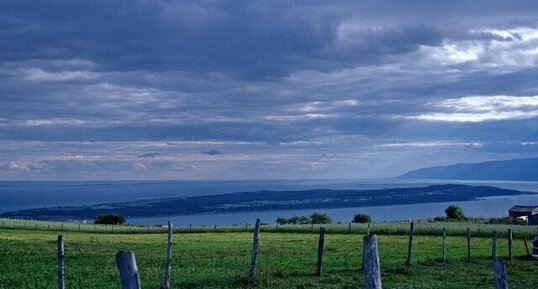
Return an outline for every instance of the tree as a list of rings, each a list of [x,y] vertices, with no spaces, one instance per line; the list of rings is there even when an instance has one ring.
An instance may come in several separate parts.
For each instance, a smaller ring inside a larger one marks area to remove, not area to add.
[[[332,220],[329,215],[325,213],[315,212],[310,216],[310,220],[311,224],[327,224],[332,223]]]
[[[445,212],[448,220],[457,220],[459,221],[467,219],[466,218],[463,211],[460,207],[453,205],[452,205],[446,208]]]
[[[356,214],[355,214],[353,219],[352,222],[355,223],[371,223],[372,221],[370,216],[366,214],[358,213]]]
[[[115,224],[117,225],[125,223],[126,220],[124,216],[117,214],[108,214],[104,215],[100,215],[96,217],[95,216],[94,223],[97,224]]]
[[[309,224],[310,222],[310,218],[307,216],[295,216],[290,219],[289,220],[291,224]]]
[[[280,225],[283,225],[288,224],[288,219],[287,219],[283,217],[279,217],[276,219],[276,223]]]

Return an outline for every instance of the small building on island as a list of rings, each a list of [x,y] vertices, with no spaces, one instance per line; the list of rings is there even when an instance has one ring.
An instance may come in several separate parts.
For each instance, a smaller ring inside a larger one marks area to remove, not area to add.
[[[509,211],[509,216],[515,218],[519,218],[524,220],[528,222],[529,225],[538,225],[538,206],[525,206],[517,205],[512,207]]]

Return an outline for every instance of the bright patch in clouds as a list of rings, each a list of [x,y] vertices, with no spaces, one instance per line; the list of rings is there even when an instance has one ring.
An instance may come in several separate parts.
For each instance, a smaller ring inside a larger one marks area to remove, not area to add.
[[[446,99],[432,105],[436,108],[450,111],[448,112],[431,112],[409,117],[415,119],[433,121],[460,122],[478,122],[500,120],[507,120],[528,119],[538,117],[538,96],[511,96],[501,95],[499,96],[471,96],[454,99]]]
[[[508,30],[489,29],[469,31],[464,39],[450,38],[445,39],[440,46],[432,46],[422,45],[420,51],[424,57],[424,61],[428,61],[436,65],[456,65],[473,63],[472,70],[481,69],[497,69],[501,71],[514,71],[526,67],[534,67],[538,62],[538,29],[526,27]]]

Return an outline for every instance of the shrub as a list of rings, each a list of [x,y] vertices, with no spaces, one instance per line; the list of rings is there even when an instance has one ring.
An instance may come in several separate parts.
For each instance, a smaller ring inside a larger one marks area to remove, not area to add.
[[[315,212],[310,216],[311,225],[312,224],[327,224],[332,223],[332,220],[329,215],[325,213]]]
[[[327,224],[332,222],[331,218],[325,213],[315,212],[310,216],[294,216],[290,218],[278,217],[276,220],[277,223],[281,225],[290,224]]]
[[[283,225],[288,224],[288,219],[281,217],[279,217],[276,219],[276,223],[280,225]]]
[[[526,225],[527,223],[525,220],[511,217],[502,217],[500,218],[493,218],[489,219],[487,223],[490,224],[499,224],[518,225]]]
[[[460,207],[453,205],[452,205],[448,207],[447,208],[445,211],[447,219],[452,220],[456,220],[460,221],[462,220],[466,220],[466,218],[463,211]]]
[[[121,224],[125,223],[126,219],[122,215],[116,214],[107,214],[105,215],[100,215],[96,217],[95,216],[94,223],[97,224]]]
[[[307,216],[295,216],[289,219],[288,220],[288,224],[309,224],[310,222],[310,218]]]
[[[355,214],[352,221],[354,223],[371,223],[371,221],[372,221],[370,216],[366,214],[358,213],[359,214]]]

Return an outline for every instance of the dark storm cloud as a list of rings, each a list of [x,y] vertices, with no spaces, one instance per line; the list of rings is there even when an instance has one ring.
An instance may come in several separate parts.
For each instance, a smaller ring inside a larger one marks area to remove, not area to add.
[[[146,1],[1,1],[0,6],[0,162],[1,177],[63,178],[77,178],[76,171],[95,178],[106,176],[159,178],[194,177],[198,178],[289,177],[282,168],[292,168],[296,177],[373,177],[399,174],[406,169],[441,163],[502,158],[506,155],[538,153],[534,148],[538,131],[538,86],[534,83],[538,73],[538,5],[533,1],[453,1],[449,3],[433,1]]]
[[[88,59],[100,64],[103,69],[118,70],[143,70],[220,71],[237,75],[246,78],[263,78],[286,75],[297,69],[329,70],[344,67],[352,67],[357,63],[379,61],[386,55],[404,53],[417,49],[417,45],[436,45],[443,39],[443,31],[435,26],[434,16],[416,20],[405,17],[406,10],[414,14],[419,7],[439,13],[443,8],[422,3],[415,6],[401,7],[397,2],[382,9],[377,2],[356,3],[347,1],[331,4],[321,1],[310,1],[296,4],[285,1],[268,2],[250,1],[101,1],[92,2],[81,1],[4,1],[0,6],[3,44],[0,48],[0,59],[5,62],[33,59]],[[385,24],[376,24],[378,20],[386,18]],[[455,15],[446,14],[445,19],[451,19]],[[370,14],[368,10],[379,13],[378,16]]]
[[[137,155],[137,158],[154,158],[160,155],[159,153],[143,153],[145,154],[141,154]]]

